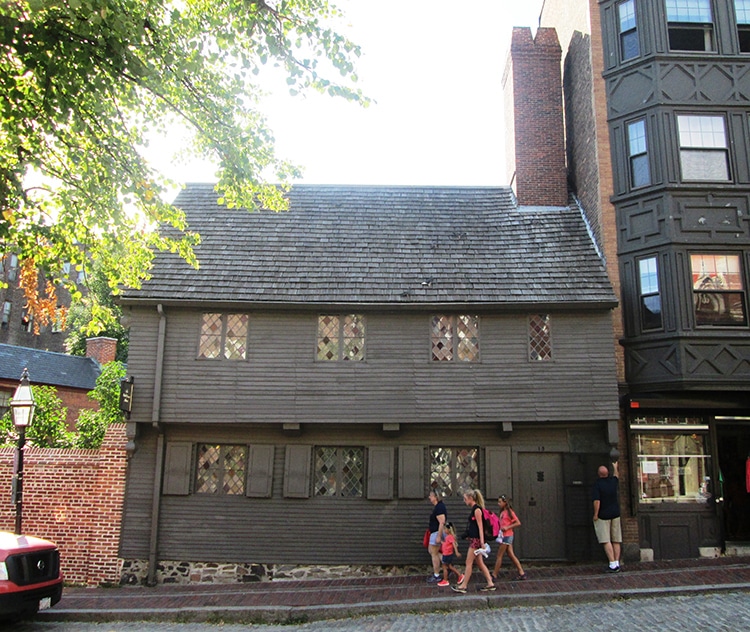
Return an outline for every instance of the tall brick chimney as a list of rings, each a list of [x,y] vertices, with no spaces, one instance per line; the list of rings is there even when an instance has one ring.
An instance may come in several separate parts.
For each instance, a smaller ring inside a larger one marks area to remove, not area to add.
[[[117,341],[115,338],[103,337],[97,337],[86,339],[86,356],[97,360],[99,364],[103,365],[115,360],[116,356]]]
[[[503,84],[506,125],[506,160],[508,180],[513,186],[520,205],[565,206],[568,202],[567,176],[562,98],[561,57],[562,51],[554,28],[539,28],[534,39],[529,27],[514,27],[509,56],[503,78]]]

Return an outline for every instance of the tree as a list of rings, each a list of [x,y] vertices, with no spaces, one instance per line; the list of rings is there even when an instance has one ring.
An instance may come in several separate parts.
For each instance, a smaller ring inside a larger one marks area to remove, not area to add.
[[[66,422],[67,408],[63,406],[62,400],[57,396],[57,391],[55,387],[42,385],[33,385],[33,393],[36,404],[34,415],[31,425],[27,428],[26,437],[28,443],[37,447],[60,448],[72,447],[74,442],[73,436],[67,429]],[[0,444],[5,445],[15,445],[16,439],[16,431],[13,425],[10,410],[0,419]]]
[[[192,247],[200,237],[185,231],[166,236],[153,230],[158,223],[184,229],[182,213],[161,199],[168,183],[143,157],[149,133],[181,123],[193,132],[192,152],[215,158],[219,166],[217,189],[222,203],[232,207],[284,209],[283,188],[267,183],[266,178],[284,184],[297,174],[296,168],[274,155],[273,137],[257,105],[263,66],[280,67],[291,92],[312,88],[366,104],[367,100],[350,83],[356,80],[353,63],[360,49],[331,27],[340,12],[323,0],[7,0],[0,7],[0,252],[14,252],[43,273],[52,284],[66,283],[75,294],[75,284],[62,268],[64,261],[80,271],[97,262],[114,292],[120,284],[137,287],[147,275],[154,249],[175,251],[197,266]]]
[[[117,361],[113,361],[103,366],[102,371],[97,379],[95,388],[87,395],[99,403],[99,410],[86,409],[82,410],[76,423],[77,436],[75,442],[76,447],[89,449],[100,447],[108,426],[113,423],[117,423],[123,421],[123,414],[119,407],[120,382],[126,375],[125,365]]]

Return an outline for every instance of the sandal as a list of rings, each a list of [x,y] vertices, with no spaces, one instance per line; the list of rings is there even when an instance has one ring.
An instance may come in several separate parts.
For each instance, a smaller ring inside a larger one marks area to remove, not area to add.
[[[491,591],[495,591],[497,587],[493,584],[491,585],[486,585],[480,588],[480,591],[486,592]]]
[[[527,579],[527,575],[524,573],[513,578],[512,581],[520,581],[525,580]]]
[[[467,593],[467,589],[459,586],[460,585],[451,585],[451,589],[456,592],[459,593],[463,594]]]

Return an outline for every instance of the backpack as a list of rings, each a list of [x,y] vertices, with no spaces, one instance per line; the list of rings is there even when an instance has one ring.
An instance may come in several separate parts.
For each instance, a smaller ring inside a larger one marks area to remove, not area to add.
[[[498,515],[485,508],[483,511],[483,526],[485,538],[497,538],[500,532],[500,520]]]

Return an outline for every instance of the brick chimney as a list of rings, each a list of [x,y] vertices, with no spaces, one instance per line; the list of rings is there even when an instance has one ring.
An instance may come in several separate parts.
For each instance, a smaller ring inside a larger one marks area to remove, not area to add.
[[[506,154],[507,176],[521,205],[564,206],[568,203],[567,177],[562,99],[561,48],[554,28],[539,28],[534,39],[529,27],[513,27],[510,52],[503,78],[503,84],[506,125]]]
[[[115,360],[116,356],[117,341],[115,338],[103,337],[97,337],[86,339],[86,357],[95,359],[99,364],[103,365]]]

